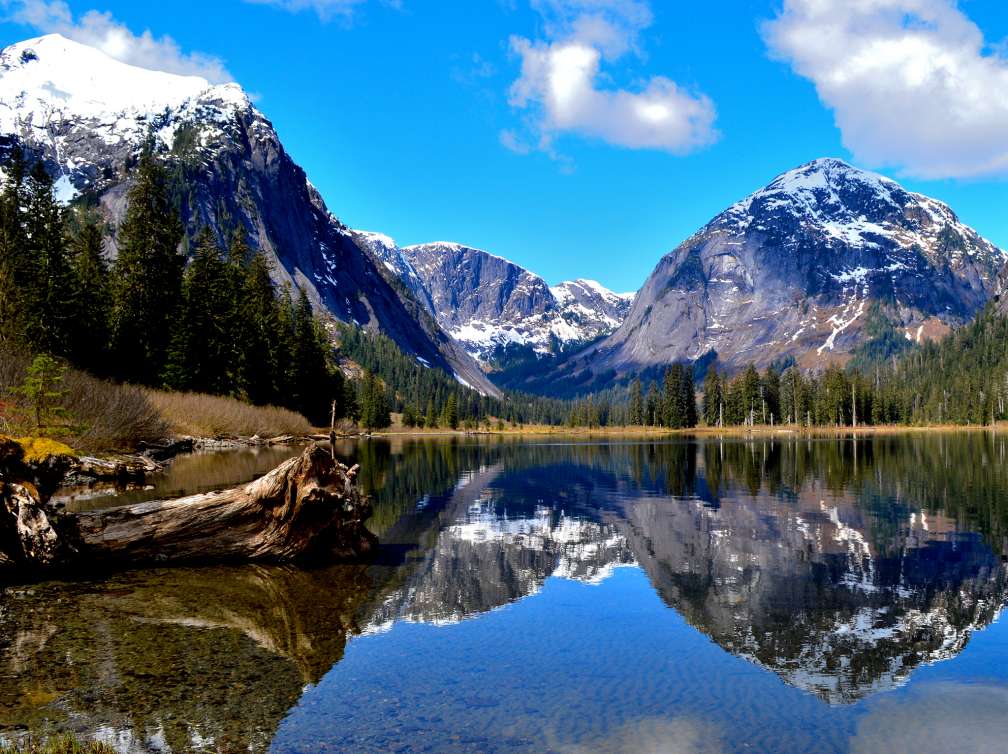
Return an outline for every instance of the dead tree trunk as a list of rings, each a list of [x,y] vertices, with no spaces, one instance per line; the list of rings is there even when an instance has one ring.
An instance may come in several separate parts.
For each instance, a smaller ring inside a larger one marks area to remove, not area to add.
[[[36,566],[70,566],[77,567],[158,563],[267,560],[286,561],[327,553],[342,557],[361,555],[373,547],[376,541],[363,525],[372,508],[353,482],[357,467],[348,470],[317,445],[311,445],[299,456],[289,460],[261,478],[237,488],[165,501],[153,501],[116,508],[59,515],[53,526],[60,536],[58,556]],[[26,567],[34,564],[17,557]]]

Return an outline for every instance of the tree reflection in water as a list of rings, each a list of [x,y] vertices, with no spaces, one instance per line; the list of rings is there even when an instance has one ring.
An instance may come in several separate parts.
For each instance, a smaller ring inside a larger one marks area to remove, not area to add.
[[[125,750],[266,750],[286,712],[341,659],[352,636],[385,631],[399,621],[449,625],[536,594],[551,576],[598,584],[619,566],[641,567],[662,600],[726,651],[749,659],[828,703],[849,703],[903,683],[922,664],[957,656],[974,632],[993,621],[1005,599],[1006,476],[1004,439],[974,433],[960,436],[898,436],[851,440],[670,441],[638,443],[405,440],[344,443],[339,452],[362,465],[360,480],[376,498],[373,526],[383,545],[375,563],[307,570],[284,565],[135,571],[97,582],[54,582],[6,589],[0,611],[3,681],[0,685],[0,726],[8,733],[67,729],[112,740]]]

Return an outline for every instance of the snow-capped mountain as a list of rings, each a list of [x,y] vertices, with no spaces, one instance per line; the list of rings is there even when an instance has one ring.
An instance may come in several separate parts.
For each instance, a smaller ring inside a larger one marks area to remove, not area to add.
[[[588,369],[630,371],[680,360],[692,360],[714,351],[723,363],[736,367],[752,362],[762,366],[791,355],[804,367],[842,359],[864,339],[861,329],[873,304],[910,340],[937,336],[973,315],[993,293],[997,274],[1008,259],[1006,253],[962,223],[945,203],[906,190],[892,180],[833,159],[820,159],[784,173],[764,188],[729,207],[663,259],[642,288],[620,329],[591,351],[580,355],[566,366],[569,376]]]
[[[328,208],[301,168],[286,153],[272,125],[237,84],[213,85],[201,78],[163,73],[124,64],[97,50],[54,34],[11,45],[0,52],[0,158],[20,144],[30,158],[43,160],[64,200],[86,193],[114,225],[122,218],[133,165],[146,139],[152,136],[155,149],[170,161],[184,182],[183,220],[190,235],[206,224],[223,240],[235,222],[243,228],[251,245],[264,251],[273,263],[275,281],[304,287],[314,301],[335,318],[387,334],[405,350],[487,392],[498,392],[470,357],[439,329],[432,319],[417,316],[414,302],[391,285]],[[115,237],[109,239],[110,252],[115,253]]]
[[[447,332],[473,356],[485,364],[499,364],[513,348],[541,355],[557,353],[610,333],[618,327],[629,308],[634,294],[615,294],[595,281],[579,280],[562,283],[552,288],[540,277],[510,261],[485,251],[451,242],[439,242],[399,247],[388,236],[355,230],[359,244],[390,272],[398,277]]]

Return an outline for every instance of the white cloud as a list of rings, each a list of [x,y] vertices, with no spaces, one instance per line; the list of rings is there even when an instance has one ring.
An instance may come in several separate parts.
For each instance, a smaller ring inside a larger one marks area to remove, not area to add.
[[[24,0],[13,4],[4,3],[9,10],[7,20],[30,26],[44,33],[59,33],[66,37],[99,49],[114,58],[139,67],[180,74],[201,76],[214,83],[231,82],[233,78],[219,58],[198,52],[183,53],[176,41],[169,36],[155,37],[148,29],[137,35],[107,12],[91,10],[75,19],[67,3],[62,0]]]
[[[714,142],[718,136],[714,128],[715,108],[709,97],[688,92],[666,77],[654,76],[639,91],[600,88],[602,61],[611,63],[632,52],[638,52],[639,34],[653,22],[650,6],[641,0],[533,0],[533,7],[543,16],[546,40],[533,41],[520,37],[511,38],[511,49],[521,60],[521,75],[510,87],[509,103],[515,108],[532,112],[531,130],[539,148],[550,152],[556,135],[567,132],[582,134],[620,147],[657,149],[682,154]],[[525,144],[510,130],[501,136],[502,143],[514,150],[515,144]]]
[[[368,0],[245,0],[246,3],[272,5],[290,12],[298,12],[306,10],[314,11],[322,21],[327,21],[334,18],[339,18],[343,20],[350,20],[358,6],[364,4]],[[398,0],[390,0],[389,5],[399,6]]]
[[[878,166],[897,166],[911,174],[926,178],[966,177],[1008,173],[1008,60],[987,49],[982,31],[956,7],[954,0],[784,0],[782,12],[762,29],[772,55],[788,62],[795,72],[813,82],[823,103],[832,109],[846,146],[863,162]]]

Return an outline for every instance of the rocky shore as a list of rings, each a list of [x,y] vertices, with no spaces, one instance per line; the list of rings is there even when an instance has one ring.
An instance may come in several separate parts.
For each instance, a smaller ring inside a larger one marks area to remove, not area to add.
[[[236,488],[172,500],[154,501],[100,511],[69,513],[49,503],[52,494],[66,483],[83,484],[105,480],[142,482],[150,474],[159,472],[170,456],[199,449],[302,442],[312,438],[234,439],[208,441],[189,438],[144,447],[141,454],[99,458],[75,455],[71,449],[52,440],[33,438],[15,440],[0,436],[0,579],[28,579],[54,571],[95,567],[124,567],[145,563],[263,560],[283,561],[315,556],[357,557],[369,551],[376,543],[363,525],[372,509],[354,482],[356,471],[334,460],[329,451],[310,441],[303,452],[259,479]]]

